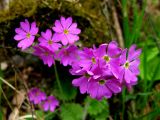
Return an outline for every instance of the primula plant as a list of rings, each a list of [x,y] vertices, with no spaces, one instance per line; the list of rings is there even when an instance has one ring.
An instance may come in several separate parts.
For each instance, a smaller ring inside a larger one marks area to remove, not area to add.
[[[64,18],[66,17],[61,17],[60,20],[55,20],[51,30],[50,27],[44,31],[40,32],[38,27],[35,22],[30,23],[27,19],[20,23],[20,27],[15,29],[16,34],[14,38],[18,43],[17,47],[21,49],[22,52],[28,50],[26,49],[31,49],[33,55],[38,57],[43,61],[44,65],[48,65],[49,68],[56,65],[56,61],[61,63],[64,67],[69,66],[69,70],[70,74],[74,76],[72,82],[73,87],[77,87],[81,94],[87,94],[90,98],[87,97],[87,99],[94,99],[99,101],[99,105],[104,99],[108,99],[122,92],[125,87],[130,91],[134,85],[138,83],[139,67],[140,62],[139,57],[141,53],[141,49],[137,49],[135,45],[131,45],[129,49],[125,48],[125,49],[119,47],[118,42],[114,41],[107,43],[100,44],[99,46],[94,46],[89,48],[84,46],[79,47],[76,43],[80,38],[79,35],[82,31],[78,28],[77,22],[73,22],[72,17]],[[32,104],[40,106],[41,110],[54,112],[57,107],[62,105],[61,104],[62,101],[51,95],[47,97],[46,93],[41,90],[35,86],[32,86],[28,92],[28,96],[29,100]],[[61,89],[61,84],[59,84],[59,89]],[[63,106],[64,109],[68,106]]]

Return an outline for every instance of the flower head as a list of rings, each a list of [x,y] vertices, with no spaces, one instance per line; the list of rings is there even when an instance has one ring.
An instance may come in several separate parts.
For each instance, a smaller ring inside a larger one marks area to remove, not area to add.
[[[33,88],[29,90],[28,94],[29,100],[35,104],[38,104],[42,102],[42,101],[46,99],[46,94],[39,89],[37,88]]]
[[[94,55],[94,50],[91,48],[84,47],[82,51],[80,53],[79,51],[80,61],[76,64],[78,65],[84,69],[88,70],[92,68],[91,67],[97,63],[97,61]]]
[[[59,105],[59,101],[53,96],[49,96],[42,104],[42,107],[44,111],[46,111],[51,110],[49,111],[54,112],[55,108]]]
[[[76,46],[72,45],[70,46],[65,47],[67,48],[62,48],[59,52],[57,56],[57,57],[64,66],[71,65],[72,65],[73,62],[77,62],[78,60],[78,48]]]
[[[123,79],[126,84],[130,84],[132,85],[136,84],[137,80],[137,75],[139,74],[139,70],[138,67],[140,63],[139,57],[141,53],[141,49],[136,50],[136,46],[134,45],[132,45],[129,49],[128,54],[128,58],[127,55],[127,49],[123,50],[121,55],[120,58],[120,69],[119,78],[121,81],[122,83]]]
[[[109,98],[113,95],[111,94],[116,94],[122,91],[120,90],[122,89],[119,82],[116,78],[112,77],[108,77],[107,79],[107,75],[106,77],[102,77],[97,79],[91,80],[88,82],[88,88],[87,93],[89,93],[92,98],[97,98],[95,99],[101,100],[104,96],[105,98]]]
[[[38,32],[38,27],[36,27],[36,23],[34,22],[31,23],[31,25],[27,19],[23,22],[20,22],[20,28],[16,28],[15,31],[17,33],[14,37],[15,40],[18,41],[19,41],[18,46],[20,48],[23,50],[31,46],[34,41],[35,37],[35,36]]]
[[[34,49],[33,55],[34,54],[36,56],[40,57],[43,61],[43,63],[48,65],[49,67],[53,66],[51,65],[54,64],[54,52],[43,46],[38,45],[33,47]]]
[[[111,42],[107,45],[108,44],[103,44],[98,47],[100,48],[95,49],[94,56],[95,54],[96,58],[104,62],[104,66],[108,67],[111,72],[113,73],[116,78],[118,78],[118,74],[119,72],[117,68],[119,65],[119,56],[121,52],[121,50],[118,46],[117,42],[113,41]]]
[[[77,35],[82,31],[78,28],[77,27],[77,23],[72,23],[72,18],[70,17],[67,18],[61,17],[60,20],[56,20],[55,22],[55,26],[51,28],[55,31],[54,37],[56,38],[54,39],[60,40],[61,40],[61,41],[63,45],[67,45],[69,42],[69,44],[73,44],[75,41],[79,40],[79,36]]]
[[[40,43],[41,46],[45,46],[46,47],[50,50],[54,52],[54,51],[58,51],[61,46],[60,42],[59,44],[57,40],[55,40],[50,29],[47,29],[46,32],[41,32],[41,37],[38,38],[40,39],[38,39]]]
[[[81,75],[81,77],[73,80],[72,83],[74,86],[79,87],[80,91],[82,94],[87,93],[93,98],[100,100],[104,97],[109,98],[114,94],[121,92],[121,88],[119,80],[114,77],[112,73],[107,69],[109,68],[102,67],[104,66],[100,63],[99,63],[93,67],[90,71],[80,70],[74,68],[74,71],[72,68],[71,73],[74,74]]]

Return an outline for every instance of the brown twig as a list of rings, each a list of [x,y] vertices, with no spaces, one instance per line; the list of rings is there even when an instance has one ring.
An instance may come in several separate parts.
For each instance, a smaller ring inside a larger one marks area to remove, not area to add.
[[[121,48],[124,48],[124,44],[123,37],[121,29],[119,22],[118,17],[114,3],[113,2],[115,1],[112,1],[111,10],[112,8],[112,15],[114,23],[114,27],[117,35],[118,41],[120,45]]]

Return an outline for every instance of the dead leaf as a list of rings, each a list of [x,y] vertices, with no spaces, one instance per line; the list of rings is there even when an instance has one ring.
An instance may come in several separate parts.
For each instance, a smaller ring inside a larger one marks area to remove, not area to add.
[[[19,111],[17,107],[15,107],[10,115],[9,114],[9,119],[7,120],[18,120],[19,116]]]

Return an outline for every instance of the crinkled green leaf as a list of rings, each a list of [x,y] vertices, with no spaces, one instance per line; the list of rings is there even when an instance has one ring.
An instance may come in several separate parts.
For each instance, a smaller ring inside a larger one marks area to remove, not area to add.
[[[93,99],[89,97],[87,97],[85,101],[85,104],[89,104],[87,110],[87,112],[91,115],[97,115],[97,114],[102,112],[104,109],[108,108],[108,107],[106,99],[104,99],[100,101],[99,101],[95,99]]]
[[[82,120],[83,113],[83,109],[81,105],[79,104],[71,103],[67,103],[62,105],[61,106],[61,111],[60,115],[62,120]]]

